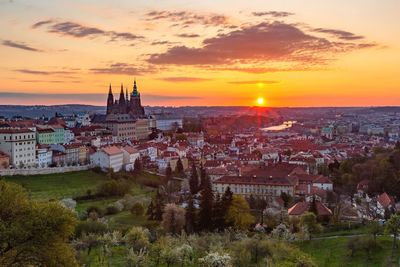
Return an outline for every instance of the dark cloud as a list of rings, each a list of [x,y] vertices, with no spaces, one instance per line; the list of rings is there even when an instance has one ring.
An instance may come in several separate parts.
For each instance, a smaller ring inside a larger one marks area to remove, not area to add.
[[[95,27],[91,27],[87,26],[77,23],[68,21],[64,22],[59,22],[51,20],[44,21],[40,21],[31,26],[34,28],[38,28],[43,26],[47,26],[47,30],[51,33],[55,33],[67,36],[71,36],[77,38],[92,38],[103,37],[107,38],[111,41],[115,41],[119,40],[126,41],[131,41],[143,38],[142,36],[137,35],[127,32],[108,31]]]
[[[77,80],[67,80],[69,81],[61,80],[20,80],[21,82],[28,83],[81,83],[81,81]]]
[[[274,84],[279,83],[279,81],[269,80],[249,80],[245,81],[231,81],[227,83],[232,84],[245,85],[258,84]]]
[[[280,22],[264,23],[249,26],[224,34],[220,34],[212,38],[205,39],[200,48],[193,48],[185,46],[176,46],[171,48],[164,53],[150,55],[148,62],[155,64],[198,65],[232,64],[239,63],[282,62],[295,62],[310,65],[318,65],[323,64],[337,53],[341,52],[345,52],[369,46],[373,46],[373,44],[363,44],[348,42],[337,42],[324,38],[319,37],[306,33],[296,25]]]
[[[10,40],[4,40],[2,43],[3,46],[6,46],[10,47],[24,50],[28,51],[37,52],[42,52],[44,51],[27,45],[25,43],[12,41]]]
[[[17,69],[13,71],[26,74],[41,75],[56,75],[73,74],[77,72],[75,71],[45,71],[39,70],[21,69]]]
[[[163,41],[155,41],[150,44],[152,45],[163,45],[170,44],[174,44],[177,42]]]
[[[207,26],[219,26],[228,24],[229,21],[227,16],[216,14],[201,14],[188,11],[151,11],[146,14],[147,20],[151,21],[166,20],[173,22],[176,22],[171,26],[178,26],[187,27],[194,24],[199,24]]]
[[[341,30],[332,29],[322,28],[316,28],[312,30],[315,32],[317,32],[324,33],[332,35],[340,39],[345,40],[357,40],[364,39],[364,36],[356,35],[353,33]]]
[[[113,63],[108,66],[99,68],[92,68],[91,67],[90,72],[97,74],[116,74],[121,75],[119,74],[126,75],[140,75],[153,72],[151,69],[143,67],[138,67],[138,65],[134,64],[123,63],[117,62],[118,63]]]
[[[161,80],[169,82],[198,82],[209,81],[210,79],[194,77],[165,77],[167,78],[163,78],[159,79]]]
[[[294,15],[294,13],[287,12],[281,11],[269,11],[265,12],[253,12],[252,14],[255,16],[270,16],[276,18],[288,17],[289,16]]]
[[[191,34],[184,33],[180,34],[176,35],[176,36],[184,38],[196,38],[201,36],[198,34]]]

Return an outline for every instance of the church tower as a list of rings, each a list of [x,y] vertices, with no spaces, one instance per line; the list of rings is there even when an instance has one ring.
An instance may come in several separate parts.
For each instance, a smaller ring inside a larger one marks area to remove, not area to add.
[[[123,114],[126,113],[126,105],[124,93],[123,86],[123,84],[121,84],[121,88],[119,100],[119,113]]]
[[[140,94],[137,88],[136,79],[134,79],[133,91],[132,91],[130,100],[129,105],[129,112],[132,116],[137,117],[143,117],[145,114],[144,109],[141,105],[141,101]]]
[[[109,91],[107,101],[107,114],[111,114],[112,112],[114,101],[113,92],[112,94],[111,82],[109,86]]]

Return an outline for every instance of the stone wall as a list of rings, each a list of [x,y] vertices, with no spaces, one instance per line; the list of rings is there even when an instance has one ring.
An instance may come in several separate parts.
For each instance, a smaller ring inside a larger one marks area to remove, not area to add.
[[[23,175],[27,176],[34,175],[47,174],[62,173],[80,171],[91,169],[90,168],[89,164],[84,166],[68,166],[64,167],[44,168],[38,168],[16,169],[4,169],[0,170],[0,176],[6,176]]]

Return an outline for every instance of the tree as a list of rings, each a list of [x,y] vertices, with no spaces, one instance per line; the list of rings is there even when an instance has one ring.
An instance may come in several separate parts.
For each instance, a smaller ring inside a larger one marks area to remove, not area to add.
[[[181,158],[179,158],[177,162],[175,170],[176,174],[178,177],[182,177],[184,174],[184,169],[183,164]]]
[[[201,194],[200,203],[199,218],[198,227],[199,225],[199,230],[212,230],[213,226],[212,220],[211,220],[213,213],[213,194],[210,180],[208,178],[206,181],[205,188],[202,189]]]
[[[311,240],[313,234],[321,232],[322,228],[322,227],[317,221],[317,217],[314,213],[310,212],[306,212],[308,213],[303,214],[300,219],[300,226],[305,227],[309,233],[309,239]]]
[[[138,174],[139,173],[142,171],[142,164],[140,158],[136,158],[135,162],[134,163],[134,172]]]
[[[164,198],[160,191],[161,190],[157,190],[156,194],[154,198],[148,207],[147,213],[149,221],[150,220],[156,220],[161,221],[164,208]]]
[[[21,186],[3,181],[0,181],[0,266],[78,266],[75,257],[74,251],[68,243],[69,239],[73,236],[76,220],[74,214],[69,210],[55,202],[51,203],[39,202],[29,200],[28,194]]]
[[[98,194],[101,196],[107,196],[105,197],[112,196],[123,196],[128,193],[129,193],[130,189],[130,184],[126,181],[122,179],[118,180],[110,180],[103,183],[98,187]]]
[[[368,228],[368,232],[373,236],[375,243],[376,241],[376,239],[377,235],[381,233],[382,232],[382,228],[380,224],[376,221],[372,221],[372,223],[371,221]]]
[[[165,231],[169,233],[175,234],[179,234],[183,228],[185,224],[185,210],[182,208],[172,203],[170,203],[165,206],[163,215],[162,216],[162,224]]]
[[[204,187],[205,188],[207,181],[207,174],[205,169],[202,163],[201,162],[200,169],[200,189],[201,191]]]
[[[149,237],[150,233],[149,233],[148,229],[141,227],[134,226],[128,231],[124,237],[126,244],[136,252],[147,248],[150,244]]]
[[[194,162],[192,164],[191,174],[190,178],[189,183],[191,194],[195,194],[198,193],[199,189],[199,180],[198,176],[197,169]]]
[[[254,224],[255,219],[251,214],[249,205],[245,199],[242,196],[238,195],[234,195],[232,199],[231,204],[226,215],[226,221],[232,225],[235,229],[242,230],[246,230],[253,222]]]
[[[132,206],[131,210],[130,210],[133,215],[136,216],[142,216],[144,212],[144,208],[143,205],[137,202],[138,203],[136,203]]]
[[[172,178],[172,169],[170,163],[169,163],[167,167],[165,172],[166,182],[170,181]]]
[[[217,252],[212,252],[210,253],[209,253],[205,256],[204,257],[199,259],[199,266],[204,267],[232,267],[232,259],[230,255],[228,254],[221,254]]]
[[[400,232],[400,214],[393,214],[390,218],[386,223],[385,232],[393,236],[392,253],[394,254],[396,247],[397,249],[397,245],[396,241]]]
[[[197,221],[197,217],[196,210],[194,204],[194,202],[192,196],[189,196],[188,205],[186,209],[185,218],[186,224],[185,228],[187,233],[190,234],[194,232]]]

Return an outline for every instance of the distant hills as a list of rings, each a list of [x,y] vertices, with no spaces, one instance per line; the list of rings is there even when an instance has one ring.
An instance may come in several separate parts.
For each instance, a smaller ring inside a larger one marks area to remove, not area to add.
[[[162,114],[177,117],[217,116],[236,115],[261,115],[274,116],[306,114],[315,115],[329,114],[332,115],[341,113],[354,114],[366,113],[395,112],[400,113],[400,107],[396,106],[368,107],[326,107],[304,108],[287,108],[289,107],[273,108],[245,107],[241,106],[185,106],[179,107],[149,106],[145,106],[146,114]],[[11,118],[15,116],[34,118],[38,118],[43,116],[48,117],[54,116],[56,112],[65,115],[84,113],[94,114],[95,113],[103,114],[107,111],[105,106],[99,106],[75,104],[66,104],[64,105],[51,105],[53,106],[37,105],[32,106],[24,105],[0,105],[0,117]]]

